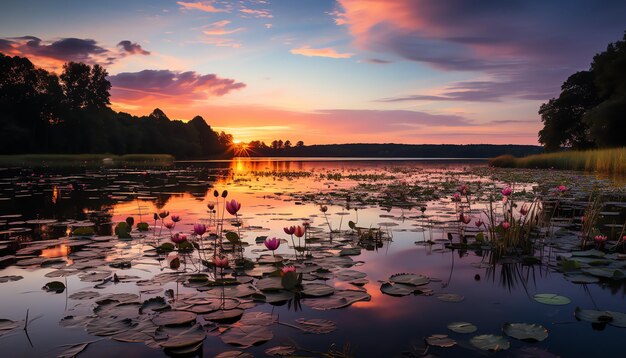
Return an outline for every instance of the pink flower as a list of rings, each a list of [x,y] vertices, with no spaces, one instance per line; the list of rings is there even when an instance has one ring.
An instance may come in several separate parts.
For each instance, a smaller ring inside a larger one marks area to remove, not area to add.
[[[289,235],[293,235],[295,231],[295,226],[292,226],[288,227],[284,227],[283,229],[285,233]]]
[[[479,219],[475,221],[476,228],[477,227],[479,227],[483,225],[484,223]]]
[[[196,223],[198,224],[195,224],[193,230],[194,228],[194,233],[197,235],[203,235],[206,231],[206,225],[200,223]]]
[[[170,230],[174,228],[175,224],[174,222],[168,222],[163,225],[168,229],[170,229]]]
[[[472,219],[471,216],[466,216],[462,213],[461,212],[459,219],[459,221],[465,223],[463,224],[467,224],[470,223]]]
[[[280,240],[275,237],[274,237],[270,239],[269,238],[265,240],[264,245],[265,243],[266,248],[272,251],[276,250],[280,245]]]
[[[569,190],[569,188],[563,185],[559,185],[557,188],[558,191],[560,192],[564,192]]]
[[[214,263],[216,267],[220,268],[224,268],[228,267],[229,261],[227,257],[222,258],[218,257],[217,256],[214,260]]]
[[[186,235],[178,233],[177,233],[173,235],[172,234],[171,239],[174,243],[179,244],[183,242],[187,239]]]
[[[454,196],[453,200],[456,201],[460,201],[460,198],[461,196],[459,192],[456,192],[455,191]]]
[[[236,215],[238,211],[239,211],[241,207],[241,203],[240,203],[233,199],[234,200],[228,201],[226,203],[226,210],[232,215]]]
[[[513,192],[513,190],[508,186],[505,187],[501,190],[503,191],[501,191],[504,196],[510,196]]]
[[[296,272],[296,270],[295,266],[286,266],[282,268],[282,273],[285,274],[291,272]]]
[[[527,214],[529,209],[525,203],[520,209],[520,214],[524,216]]]
[[[460,193],[464,195],[467,194],[467,186],[468,185],[464,184],[460,186],[459,186],[457,190]]]
[[[603,235],[596,235],[593,240],[600,244],[605,242],[608,239],[607,236]]]
[[[501,225],[502,225],[503,229],[508,230],[510,227],[510,223],[507,221],[503,221]]]
[[[305,233],[305,229],[301,226],[296,226],[295,229],[294,233],[296,237],[301,238]]]
[[[178,215],[173,215],[172,214],[171,219],[173,222],[177,222],[181,221],[181,217]]]

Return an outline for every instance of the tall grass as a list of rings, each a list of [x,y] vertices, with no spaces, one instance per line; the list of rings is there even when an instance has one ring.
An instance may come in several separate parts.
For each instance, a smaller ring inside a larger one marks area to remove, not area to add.
[[[86,165],[119,164],[152,164],[165,165],[173,163],[174,157],[167,154],[130,154],[124,155],[102,154],[26,154],[22,155],[0,155],[0,165]]]
[[[533,155],[521,158],[516,158],[509,155],[504,155],[489,160],[489,164],[496,167],[531,168],[548,168],[587,171],[594,171],[615,174],[626,174],[626,147],[621,148],[603,149],[583,151],[570,151]]]

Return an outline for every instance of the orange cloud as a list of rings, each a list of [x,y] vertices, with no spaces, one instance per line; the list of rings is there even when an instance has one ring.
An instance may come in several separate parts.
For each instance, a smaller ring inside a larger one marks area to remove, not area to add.
[[[349,58],[354,55],[350,53],[337,53],[335,49],[331,48],[321,48],[317,49],[305,46],[300,48],[290,50],[290,53],[297,55],[301,55],[309,57],[321,57],[341,59]]]

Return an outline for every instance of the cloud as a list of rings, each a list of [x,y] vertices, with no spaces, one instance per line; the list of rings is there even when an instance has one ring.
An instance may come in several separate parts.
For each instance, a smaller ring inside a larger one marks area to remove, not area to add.
[[[376,58],[369,58],[365,60],[366,62],[374,64],[387,64],[392,63],[392,61],[384,60]]]
[[[124,51],[129,54],[133,54],[150,55],[150,52],[145,50],[139,44],[126,40],[122,40],[124,41],[120,41],[117,45],[119,47]]]
[[[350,53],[337,53],[335,49],[331,48],[322,48],[316,49],[308,46],[303,47],[290,50],[290,53],[297,55],[301,55],[309,57],[323,57],[340,59],[341,58],[349,58],[354,55]]]
[[[214,74],[203,75],[193,71],[180,72],[167,70],[145,70],[138,72],[126,72],[108,77],[112,85],[112,98],[127,105],[153,99],[159,99],[164,107],[169,103],[184,104],[196,101],[202,101],[210,98],[223,96],[233,91],[244,88],[245,84],[231,79],[221,78]]]
[[[242,14],[251,16],[257,18],[273,18],[273,16],[269,10],[258,10],[246,8],[245,7],[239,10]]]
[[[221,21],[215,22],[207,26],[207,28],[202,32],[206,35],[213,36],[218,36],[232,34],[240,32],[245,30],[245,28],[240,28],[228,29],[224,28],[232,22],[228,20],[223,20]]]
[[[603,49],[607,44],[620,38],[624,28],[623,18],[626,13],[626,3],[618,0],[608,0],[609,4],[598,6],[589,1],[568,2],[566,7],[562,2],[546,2],[542,0],[488,0],[477,2],[462,0],[439,1],[425,0],[338,0],[339,11],[331,13],[339,26],[346,26],[353,38],[355,46],[363,50],[395,56],[407,60],[419,62],[442,71],[471,71],[481,75],[481,81],[453,84],[460,93],[443,93],[428,100],[487,100],[491,97],[501,98],[509,96],[532,99],[554,95],[569,74],[587,67],[593,55]]]
[[[213,6],[213,1],[195,2],[184,2],[180,1],[176,3],[181,6],[181,9],[188,10],[198,10],[206,12],[214,13],[225,12],[229,11],[225,9],[220,9]]]

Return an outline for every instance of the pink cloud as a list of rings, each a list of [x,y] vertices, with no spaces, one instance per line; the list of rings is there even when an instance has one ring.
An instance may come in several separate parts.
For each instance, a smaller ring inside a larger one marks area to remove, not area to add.
[[[197,2],[184,2],[180,1],[176,3],[181,6],[181,9],[192,10],[198,10],[206,12],[214,13],[223,12],[229,12],[226,10],[217,8],[212,5],[213,1]]]
[[[354,55],[350,53],[338,53],[335,49],[331,48],[312,48],[308,46],[303,47],[290,50],[290,53],[298,55],[301,55],[309,57],[323,57],[341,59],[349,58]]]

